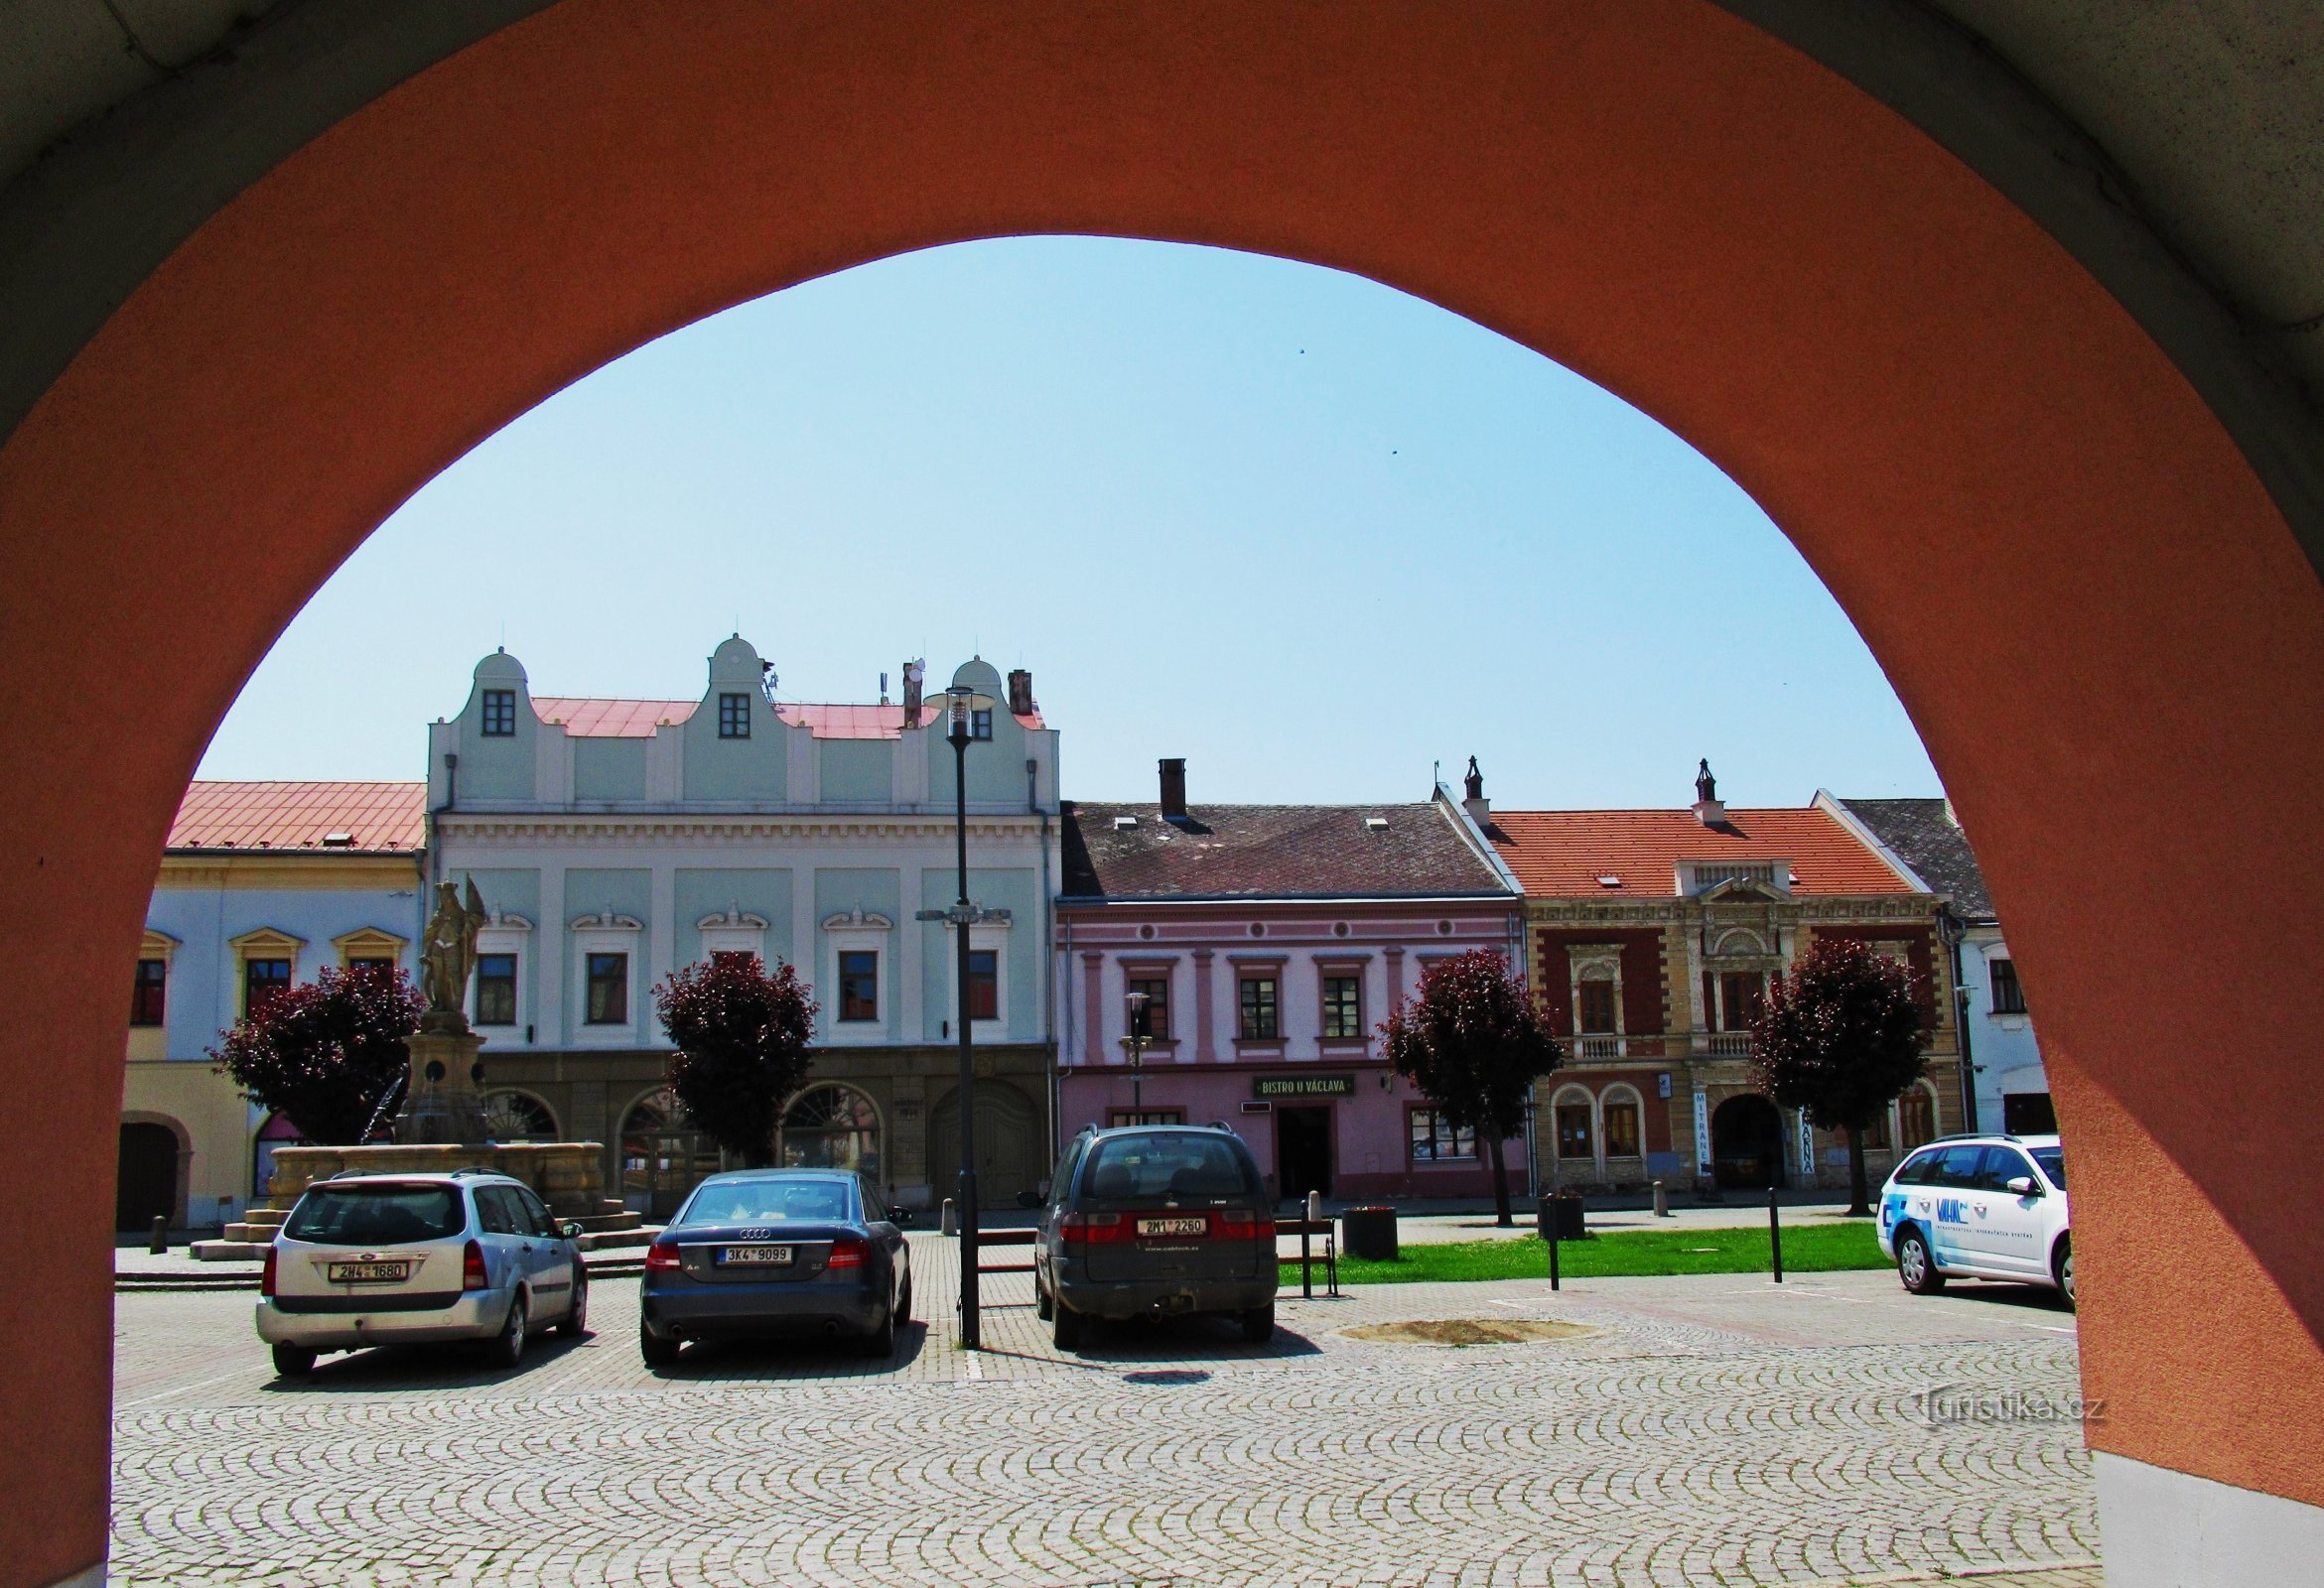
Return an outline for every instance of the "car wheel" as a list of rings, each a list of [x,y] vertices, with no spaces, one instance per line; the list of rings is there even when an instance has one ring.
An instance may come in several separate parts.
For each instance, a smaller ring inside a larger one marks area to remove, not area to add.
[[[579,1276],[574,1283],[571,1306],[567,1316],[557,1325],[557,1332],[568,1338],[578,1338],[586,1335],[589,1289],[586,1276]]]
[[[275,1371],[279,1377],[290,1378],[304,1377],[311,1372],[319,1356],[315,1350],[287,1343],[277,1343],[272,1346],[272,1358]]]
[[[1938,1268],[1925,1236],[1918,1228],[1908,1227],[1896,1237],[1897,1267],[1901,1282],[1908,1291],[1917,1295],[1933,1294],[1943,1289],[1946,1279]]]
[[[2078,1310],[2078,1301],[2076,1288],[2070,1236],[2060,1238],[2053,1256],[2052,1271],[2065,1307],[2070,1311]]]
[[[861,1340],[861,1354],[869,1358],[886,1359],[894,1355],[896,1340],[897,1307],[891,1299],[891,1304],[885,1312],[881,1323]]]
[[[1247,1343],[1262,1344],[1271,1341],[1275,1328],[1275,1303],[1271,1300],[1262,1305],[1244,1310],[1240,1315],[1242,1332]]]
[[[1055,1348],[1062,1351],[1078,1350],[1084,1345],[1088,1331],[1086,1319],[1053,1296],[1051,1300],[1053,1340]]]
[[[487,1350],[488,1359],[494,1367],[512,1369],[520,1364],[527,1340],[527,1323],[524,1299],[520,1293],[511,1302],[507,1319],[498,1335],[491,1342]]]
[[[896,1305],[896,1327],[901,1328],[908,1327],[912,1322],[913,1300],[913,1283],[911,1275],[907,1271]]]
[[[681,1344],[676,1338],[660,1336],[641,1326],[639,1334],[639,1352],[644,1365],[650,1368],[664,1368],[676,1364],[679,1359]]]
[[[1042,1321],[1051,1321],[1054,1311],[1054,1303],[1047,1289],[1039,1284],[1036,1279],[1036,1317]]]

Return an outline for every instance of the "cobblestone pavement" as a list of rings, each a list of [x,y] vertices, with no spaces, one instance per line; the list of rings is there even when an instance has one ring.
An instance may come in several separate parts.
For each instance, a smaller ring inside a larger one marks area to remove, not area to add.
[[[1886,1273],[1814,1274],[1780,1287],[1745,1276],[1578,1280],[1554,1297],[1542,1281],[1369,1287],[1341,1299],[1286,1300],[1276,1343],[1251,1347],[1225,1326],[1190,1320],[1112,1330],[1084,1357],[1050,1350],[1022,1275],[991,1280],[983,1354],[951,1344],[952,1242],[916,1236],[922,1317],[891,1364],[821,1348],[727,1346],[648,1372],[634,1350],[636,1281],[600,1281],[588,1340],[539,1342],[517,1372],[497,1373],[456,1350],[335,1357],[300,1385],[276,1384],[250,1328],[247,1293],[134,1294],[117,1297],[114,1579],[127,1584],[962,1584],[1741,1585],[1977,1573],[1990,1588],[2095,1588],[2097,1541],[2087,1456],[2071,1422],[1941,1420],[1922,1413],[1929,1390],[2017,1391],[2041,1406],[2078,1392],[2072,1320],[2031,1291],[1972,1286],[1914,1300]],[[1341,1333],[1353,1323],[1477,1316],[1564,1318],[1595,1329],[1579,1340],[1462,1349],[1354,1342]]]

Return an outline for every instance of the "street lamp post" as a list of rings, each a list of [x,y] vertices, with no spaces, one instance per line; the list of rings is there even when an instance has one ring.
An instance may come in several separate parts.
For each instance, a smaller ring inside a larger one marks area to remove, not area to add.
[[[955,931],[959,1072],[958,1089],[960,1162],[956,1198],[959,1227],[961,1345],[964,1350],[981,1350],[978,1184],[975,1163],[973,1024],[971,998],[971,927],[982,922],[1008,922],[1011,911],[978,909],[968,895],[966,821],[966,750],[973,739],[976,713],[994,709],[995,701],[957,683],[947,691],[948,741],[955,751],[957,899],[950,910],[922,910],[915,913],[916,920],[945,922]]]
[[[1142,1090],[1142,1050],[1148,1034],[1146,1025],[1147,993],[1133,991],[1127,994],[1128,1020],[1128,1035],[1121,1039],[1129,1054],[1129,1063],[1134,1089],[1133,1114],[1135,1123],[1143,1124]]]

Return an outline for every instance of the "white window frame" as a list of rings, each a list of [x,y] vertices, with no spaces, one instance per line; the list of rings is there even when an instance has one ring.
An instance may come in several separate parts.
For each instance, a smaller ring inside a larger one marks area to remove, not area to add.
[[[819,998],[825,1042],[830,1045],[878,1045],[888,1043],[893,1008],[895,956],[892,949],[893,922],[887,916],[857,908],[825,917],[819,925],[824,939],[823,958],[828,998]],[[871,1021],[847,1021],[840,1019],[840,955],[844,952],[873,952],[876,957],[876,1014]]]
[[[586,1048],[638,1046],[642,1014],[639,992],[643,923],[632,917],[609,911],[577,918],[571,926],[573,1009],[572,1046]],[[588,959],[592,953],[622,953],[627,955],[626,1024],[592,1024],[588,1019]]]
[[[1006,1032],[1009,1021],[1009,934],[1013,922],[974,923],[970,928],[970,952],[990,950],[996,953],[996,993],[994,1017],[974,1020],[971,1037]],[[946,1003],[939,1015],[949,1029],[960,1007],[959,961],[953,925],[946,924],[943,951],[946,956]]]
[[[1563,1172],[1567,1165],[1588,1163],[1591,1178],[1603,1179],[1604,1139],[1599,1095],[1578,1083],[1569,1082],[1554,1090],[1548,1109],[1548,1144],[1547,1155],[1555,1173]],[[1589,1113],[1592,1156],[1586,1160],[1570,1159],[1562,1154],[1557,1120],[1559,1109],[1576,1103],[1585,1106]]]
[[[702,917],[696,924],[701,935],[700,958],[705,963],[718,953],[748,953],[764,961],[764,936],[769,924],[765,918],[740,910],[737,904],[731,902],[728,911]]]
[[[526,1023],[522,1017],[529,977],[526,951],[533,923],[523,917],[494,910],[490,924],[480,927],[478,934],[477,951],[479,958],[488,954],[506,954],[512,956],[515,970],[514,1020],[504,1025],[486,1025],[478,1018],[480,977],[474,978],[466,991],[467,1012],[474,1027],[480,1031],[514,1031]]]

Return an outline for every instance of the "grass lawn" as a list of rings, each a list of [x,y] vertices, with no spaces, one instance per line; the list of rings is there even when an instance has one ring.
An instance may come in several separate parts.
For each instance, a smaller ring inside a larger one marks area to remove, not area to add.
[[[1768,1272],[1771,1245],[1765,1227],[1733,1229],[1615,1232],[1561,1246],[1561,1274],[1571,1277]],[[1548,1277],[1548,1251],[1538,1234],[1519,1238],[1404,1247],[1399,1261],[1387,1262],[1341,1258],[1338,1275],[1343,1283],[1388,1283]],[[1872,1220],[1785,1228],[1782,1240],[1786,1273],[1888,1267],[1876,1243]],[[1297,1257],[1285,1262],[1286,1283],[1298,1283]]]

